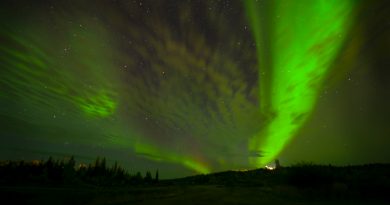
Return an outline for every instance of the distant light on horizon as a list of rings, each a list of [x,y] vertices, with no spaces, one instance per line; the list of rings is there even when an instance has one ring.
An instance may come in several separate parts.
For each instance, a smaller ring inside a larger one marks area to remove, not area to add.
[[[266,165],[265,168],[268,170],[274,170],[276,168],[273,166]]]

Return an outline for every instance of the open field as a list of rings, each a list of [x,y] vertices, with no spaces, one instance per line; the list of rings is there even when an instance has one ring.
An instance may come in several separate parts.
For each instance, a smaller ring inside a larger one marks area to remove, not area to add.
[[[0,187],[2,201],[6,201],[13,204],[89,204],[93,205],[104,204],[184,204],[188,205],[217,204],[291,204],[295,205],[312,204],[316,204],[320,205],[325,204],[362,204],[373,205],[388,204],[388,202],[379,200],[367,199],[363,200],[359,199],[347,199],[341,196],[332,196],[328,198],[319,197],[309,190],[302,190],[291,186],[263,187],[251,187],[235,186],[231,187],[214,185],[199,185],[189,186],[176,185],[172,186],[145,187],[129,188],[61,188],[39,187]]]

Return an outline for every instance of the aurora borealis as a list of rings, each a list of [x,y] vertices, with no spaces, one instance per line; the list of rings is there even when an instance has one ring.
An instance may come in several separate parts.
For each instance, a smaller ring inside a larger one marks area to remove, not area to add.
[[[261,167],[278,157],[285,164],[306,161],[346,164],[376,162],[389,162],[388,139],[389,92],[388,71],[389,26],[385,1],[372,3],[353,0],[277,1],[195,1],[127,1],[123,0],[85,1],[2,1],[0,9],[0,79],[1,159],[28,159],[42,158],[51,155],[58,157],[73,155],[80,161],[91,161],[97,156],[105,156],[112,161],[119,161],[131,170],[159,169],[164,178],[232,169],[247,169]]]
[[[264,165],[275,158],[302,125],[310,114],[321,89],[322,83],[333,61],[338,53],[349,26],[348,23],[350,19],[355,5],[351,1],[346,0],[342,1],[300,1],[294,2],[278,1],[268,2],[269,5],[258,4],[254,1],[246,1],[246,8],[250,17],[256,41],[259,65],[260,101],[261,111],[267,116],[271,116],[269,124],[256,136],[249,141],[249,148],[255,150],[262,150],[264,157],[254,159],[256,165]],[[270,16],[277,14],[276,19],[272,19],[266,16],[267,11]],[[273,23],[266,22],[273,21]]]

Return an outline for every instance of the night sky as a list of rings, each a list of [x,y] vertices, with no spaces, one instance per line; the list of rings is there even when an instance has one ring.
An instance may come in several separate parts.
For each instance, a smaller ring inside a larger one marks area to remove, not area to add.
[[[185,0],[140,1],[136,0],[66,1],[0,1],[0,160],[7,160],[59,158],[74,155],[78,162],[91,162],[98,156],[105,156],[110,164],[116,160],[131,172],[159,169],[162,179],[215,171],[260,168],[278,158],[284,166],[303,161],[325,164],[347,165],[390,161],[390,5],[388,1],[332,0],[257,0],[238,1],[220,0],[211,1]]]

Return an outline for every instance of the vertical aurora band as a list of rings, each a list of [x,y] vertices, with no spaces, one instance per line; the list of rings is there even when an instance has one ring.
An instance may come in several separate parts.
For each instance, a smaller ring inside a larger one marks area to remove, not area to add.
[[[260,109],[267,122],[261,132],[251,138],[249,142],[249,150],[257,152],[263,152],[263,157],[249,158],[252,165],[259,166],[268,163],[276,157],[304,123],[313,110],[323,82],[341,47],[348,30],[355,1],[349,0],[327,0],[299,1],[277,0],[270,2],[247,0],[245,4],[245,8],[256,44],[259,70]]]

